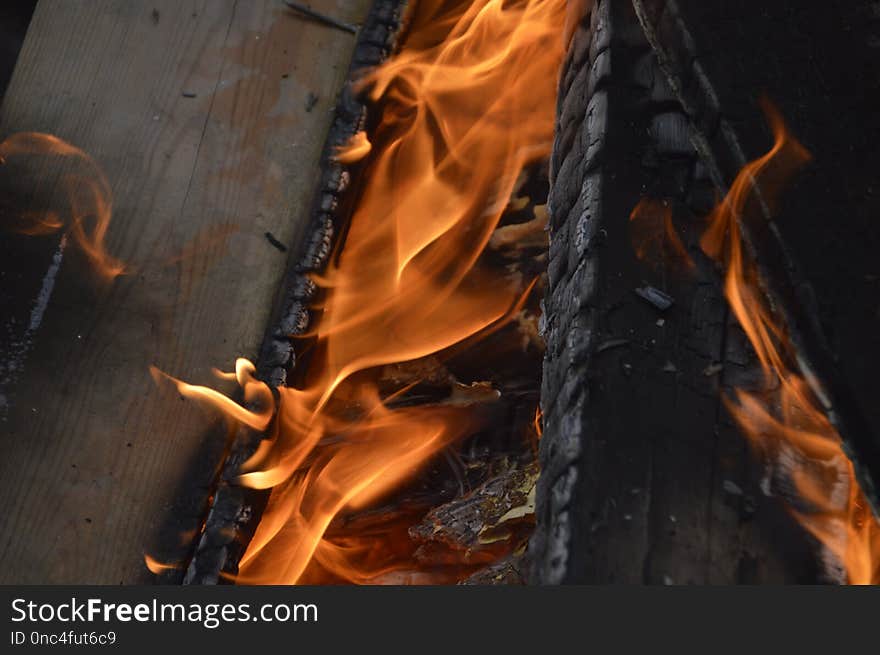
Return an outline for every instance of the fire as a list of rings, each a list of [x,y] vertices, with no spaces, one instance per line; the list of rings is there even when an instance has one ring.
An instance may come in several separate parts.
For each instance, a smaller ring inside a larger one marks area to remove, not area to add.
[[[804,527],[819,540],[845,572],[846,580],[852,584],[880,584],[880,527],[857,483],[852,464],[843,451],[839,435],[823,411],[808,377],[801,371],[792,345],[760,288],[757,269],[743,247],[740,227],[745,221],[757,220],[758,201],[753,190],[761,188],[763,202],[773,203],[781,187],[792,174],[810,159],[809,153],[787,130],[780,115],[767,101],[763,106],[774,135],[774,145],[767,154],[745,166],[736,179],[726,197],[710,216],[710,225],[700,244],[706,253],[726,265],[725,294],[731,308],[754,348],[766,378],[768,392],[759,394],[736,390],[736,400],[724,399],[737,423],[758,451],[781,463],[802,501],[793,512]]]
[[[339,162],[347,164],[353,163],[361,160],[367,156],[371,150],[372,146],[365,131],[362,130],[356,133],[349,141],[349,142],[336,153],[335,158]]]
[[[215,372],[222,379],[235,380],[243,391],[245,403],[259,403],[266,409],[258,412],[247,410],[215,390],[182,382],[166,375],[153,366],[149,369],[156,383],[166,378],[173,382],[182,396],[200,400],[217,408],[228,417],[255,430],[262,431],[267,428],[272,417],[274,400],[270,389],[254,377],[255,369],[252,363],[242,357],[236,361],[236,369],[234,373]]]
[[[179,569],[181,565],[177,564],[168,564],[160,562],[154,558],[145,553],[144,558],[145,564],[150,571],[155,574],[158,575],[167,571]]]
[[[59,187],[64,193],[63,199],[47,198],[51,208],[21,212],[7,227],[13,231],[31,235],[43,235],[61,231],[69,234],[82,250],[95,270],[105,279],[113,279],[125,271],[124,265],[107,252],[106,239],[112,214],[112,194],[108,180],[94,161],[83,151],[52,135],[34,132],[25,132],[12,135],[0,144],[0,163],[9,168],[21,160],[29,162],[36,160],[43,163],[53,160],[64,167],[59,177]]]
[[[240,565],[239,582],[287,584],[322,579],[322,569],[332,578],[362,583],[386,580],[435,581],[439,578],[414,571],[412,562],[388,562],[367,543],[333,538],[328,531],[341,512],[369,506],[406,482],[439,451],[476,430],[481,423],[480,409],[463,402],[392,409],[375,384],[375,367],[422,358],[485,335],[514,317],[527,290],[486,272],[478,263],[524,168],[548,155],[552,144],[556,81],[563,48],[564,0],[474,0],[449,8],[449,2],[420,1],[404,51],[359,81],[383,115],[373,134],[359,136],[336,156],[342,161],[354,161],[368,154],[366,182],[339,257],[316,282],[327,291],[316,332],[317,344],[306,381],[298,388],[279,388],[274,402],[269,388],[254,379],[252,364],[240,363],[237,381],[260,410],[245,409],[214,391],[177,382],[180,393],[201,398],[234,419],[261,431],[268,425],[268,436],[245,466],[239,482],[252,488],[272,489],[267,508]]]

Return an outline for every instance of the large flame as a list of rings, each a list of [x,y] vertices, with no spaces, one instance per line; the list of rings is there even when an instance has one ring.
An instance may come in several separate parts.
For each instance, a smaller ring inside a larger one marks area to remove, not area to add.
[[[846,581],[852,584],[880,584],[880,527],[857,483],[852,464],[842,450],[840,437],[822,409],[815,389],[798,364],[796,353],[760,288],[757,269],[743,247],[740,229],[743,222],[759,220],[759,202],[773,203],[782,184],[810,158],[809,153],[788,132],[780,115],[769,103],[763,102],[764,108],[775,138],[773,147],[767,154],[745,166],[736,179],[727,196],[711,215],[711,223],[701,242],[703,251],[726,265],[725,294],[732,310],[753,346],[766,377],[768,391],[757,393],[736,390],[736,401],[725,399],[731,413],[752,444],[767,457],[782,463],[783,473],[794,486],[800,499],[794,513],[805,528],[819,540],[845,572]],[[755,193],[756,188],[762,189],[760,202]]]
[[[244,467],[241,484],[271,491],[270,501],[240,565],[239,582],[289,584],[299,582],[310,565],[328,570],[335,579],[363,582],[380,580],[396,568],[361,544],[330,540],[326,532],[341,511],[366,507],[406,481],[439,450],[477,429],[480,413],[465,403],[391,409],[381,398],[370,369],[427,356],[493,330],[516,314],[525,290],[481,270],[477,263],[525,166],[548,156],[552,141],[556,82],[563,46],[564,0],[478,0],[454,3],[428,0],[419,3],[405,50],[359,82],[383,113],[372,136],[360,135],[336,158],[352,162],[370,153],[366,182],[338,260],[316,281],[327,293],[316,332],[317,344],[302,388],[280,388],[274,404],[269,390],[254,379],[250,364],[238,365],[237,380],[263,410],[249,411],[211,390],[176,382],[182,394],[198,396],[237,420],[260,430],[271,424],[269,436]],[[437,580],[418,576],[391,579]]]
[[[58,187],[63,193],[63,197],[40,197],[41,209],[30,209],[7,218],[6,228],[23,234],[42,235],[62,231],[70,235],[83,251],[97,273],[110,280],[124,272],[125,266],[107,252],[106,239],[112,214],[112,194],[108,180],[95,162],[83,151],[55,136],[36,132],[25,132],[12,135],[0,144],[0,161],[7,169],[21,161],[33,167],[34,162],[46,163],[51,160],[62,165]],[[44,179],[55,169],[43,166],[40,179]],[[50,190],[36,190],[32,195],[53,196]],[[17,169],[15,175],[19,180],[25,177]]]

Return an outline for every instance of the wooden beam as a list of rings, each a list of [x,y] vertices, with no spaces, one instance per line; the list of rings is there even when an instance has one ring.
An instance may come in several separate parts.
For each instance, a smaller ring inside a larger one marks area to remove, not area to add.
[[[97,280],[72,244],[65,248],[49,299],[31,344],[17,343],[23,366],[0,382],[7,403],[0,429],[0,583],[129,583],[144,580],[143,552],[156,546],[158,533],[193,527],[224,441],[216,417],[154,384],[147,371],[150,364],[190,382],[214,384],[211,367],[230,368],[236,355],[255,357],[288,258],[265,238],[266,231],[295,251],[303,233],[324,139],[354,45],[353,35],[305,19],[272,0],[153,0],[149,2],[40,0],[0,113],[0,136],[26,130],[50,132],[87,151],[107,174],[114,192],[114,214],[108,236],[109,251],[129,265],[129,273],[106,285]],[[57,239],[38,242],[43,254],[6,257],[0,264],[4,282],[37,297],[53,261]],[[363,21],[370,0],[313,0],[312,7],[351,24]],[[8,357],[11,344],[0,341],[0,357]],[[169,514],[189,519],[168,524]]]

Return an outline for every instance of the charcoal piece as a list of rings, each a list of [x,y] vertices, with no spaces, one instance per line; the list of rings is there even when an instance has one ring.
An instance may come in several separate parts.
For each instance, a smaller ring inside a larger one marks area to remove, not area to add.
[[[659,310],[663,311],[668,310],[674,304],[674,300],[671,296],[660,290],[652,286],[639,287],[635,289],[635,293]]]
[[[538,472],[537,463],[533,462],[527,466],[511,469],[489,480],[469,493],[431,510],[421,523],[410,529],[410,537],[418,542],[442,545],[454,551],[478,551],[501,541],[509,542],[517,536],[516,523],[529,522],[534,510],[534,490]]]

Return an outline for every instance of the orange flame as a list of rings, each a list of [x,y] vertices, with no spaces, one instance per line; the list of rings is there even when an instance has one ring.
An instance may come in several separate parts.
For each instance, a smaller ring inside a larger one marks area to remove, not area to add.
[[[266,409],[259,411],[251,411],[242,407],[224,395],[212,389],[183,382],[165,374],[151,366],[150,371],[156,383],[165,378],[174,383],[178,391],[182,396],[199,400],[219,410],[230,418],[259,431],[266,430],[273,415],[274,399],[268,387],[254,377],[255,369],[252,363],[242,357],[236,361],[236,371],[232,374],[218,372],[219,377],[236,381],[243,390],[245,403],[258,403]]]
[[[843,452],[840,437],[821,408],[815,384],[800,368],[796,355],[782,325],[776,321],[771,307],[760,289],[757,269],[743,248],[740,227],[743,221],[756,220],[760,206],[754,189],[761,188],[761,201],[773,204],[781,187],[795,171],[810,159],[809,153],[788,132],[778,111],[765,100],[763,106],[775,138],[773,147],[766,155],[746,165],[735,180],[727,196],[711,215],[711,223],[701,242],[704,252],[726,265],[725,294],[732,310],[754,348],[767,380],[768,394],[759,394],[736,390],[736,403],[727,397],[725,401],[735,420],[755,447],[769,456],[782,461],[800,497],[808,508],[792,510],[804,527],[820,541],[844,571],[850,584],[880,584],[880,526],[857,484],[852,464]]]
[[[176,563],[170,564],[161,562],[145,553],[144,558],[145,564],[151,572],[157,575],[170,570],[178,570],[182,568],[182,564]]]
[[[372,146],[365,131],[360,131],[351,137],[347,144],[336,151],[335,159],[341,163],[348,164],[356,162],[361,160],[367,156],[371,150]]]
[[[243,468],[242,485],[272,490],[269,502],[240,566],[239,582],[289,584],[301,581],[308,568],[322,567],[338,579],[360,582],[387,580],[438,581],[412,570],[414,565],[382,562],[359,546],[328,539],[327,530],[343,510],[363,508],[404,483],[439,450],[475,430],[480,423],[479,411],[465,403],[392,409],[381,400],[371,374],[375,367],[425,357],[498,328],[516,313],[523,290],[484,273],[476,264],[512,195],[518,177],[526,166],[550,154],[556,82],[561,55],[565,0],[475,0],[450,9],[437,0],[419,2],[406,49],[359,82],[384,112],[373,136],[369,173],[339,259],[316,281],[327,291],[308,379],[301,388],[280,388],[269,436]],[[261,430],[268,414],[246,410],[213,391],[176,382],[181,393],[198,396],[239,421]],[[245,394],[267,398],[268,388],[244,375]],[[359,140],[341,154],[363,156]]]
[[[83,251],[96,271],[105,278],[112,279],[124,272],[125,268],[121,262],[107,253],[106,238],[112,214],[112,195],[109,183],[97,164],[83,151],[52,135],[33,132],[13,134],[0,144],[0,162],[7,165],[19,157],[34,158],[59,158],[66,167],[60,177],[60,186],[65,192],[64,208],[43,209],[39,211],[29,210],[20,214],[11,229],[28,235],[42,235],[66,229]]]

